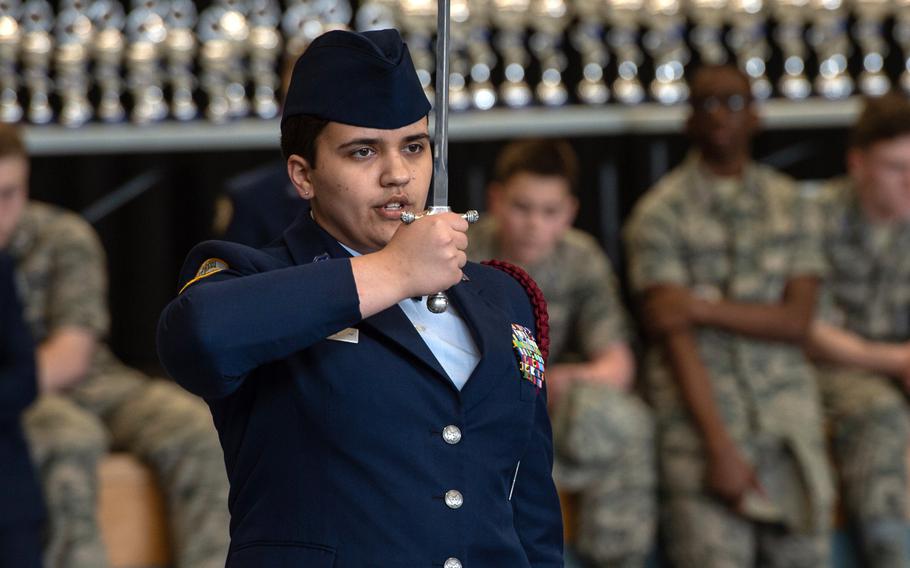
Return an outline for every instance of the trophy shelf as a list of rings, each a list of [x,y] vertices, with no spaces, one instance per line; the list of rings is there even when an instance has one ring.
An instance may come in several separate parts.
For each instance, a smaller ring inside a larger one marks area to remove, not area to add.
[[[24,134],[30,153],[34,155],[58,155],[199,152],[278,149],[279,143],[279,121],[249,118],[222,124],[214,124],[199,120],[184,122],[168,121],[147,125],[89,123],[77,128],[54,125],[24,127]],[[485,111],[467,111],[450,114],[449,137],[452,142],[492,140],[534,136],[543,137],[574,137],[634,134],[651,135],[680,133],[688,111],[685,106],[664,106],[653,102],[631,106],[612,105],[598,106],[533,107],[524,109],[497,109]],[[845,127],[851,125],[859,111],[861,100],[858,96],[842,100],[810,99],[799,101],[773,99],[760,104],[760,113],[765,130],[792,130]]]

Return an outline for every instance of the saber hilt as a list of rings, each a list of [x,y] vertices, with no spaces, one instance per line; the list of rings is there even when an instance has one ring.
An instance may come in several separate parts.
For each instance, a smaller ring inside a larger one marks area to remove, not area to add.
[[[426,212],[418,214],[408,211],[403,212],[401,215],[401,221],[405,224],[411,224],[416,220],[428,215],[448,212],[451,210],[447,207],[431,207]],[[479,213],[475,210],[470,210],[460,216],[470,224],[476,223],[479,219]]]
[[[438,292],[427,297],[426,305],[429,311],[437,314],[445,312],[448,306],[448,299],[445,292]],[[407,210],[401,214],[401,221],[405,224],[410,224],[420,218],[425,216],[449,212],[451,208],[435,206],[430,208],[422,214],[416,214]],[[475,210],[470,210],[461,215],[469,224],[476,223],[479,219],[479,213]]]

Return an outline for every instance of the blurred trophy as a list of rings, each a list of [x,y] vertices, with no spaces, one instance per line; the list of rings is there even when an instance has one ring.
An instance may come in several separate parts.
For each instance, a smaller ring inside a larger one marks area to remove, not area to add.
[[[251,105],[247,95],[247,56],[249,47],[250,31],[249,23],[245,13],[241,8],[247,8],[245,3],[222,0],[231,8],[221,16],[219,23],[225,38],[230,46],[227,64],[227,84],[226,91],[229,113],[232,118],[239,118],[249,115]]]
[[[278,60],[282,51],[282,38],[278,28],[281,17],[281,7],[276,0],[252,0],[249,17],[250,25],[249,47],[250,67],[253,88],[252,105],[254,115],[266,119],[277,117],[279,110],[277,93],[280,86],[280,79],[276,71]]]
[[[808,38],[815,51],[818,62],[818,74],[815,80],[815,89],[817,93],[829,99],[841,99],[850,95],[854,87],[853,81],[848,72],[847,60],[850,54],[851,46],[848,30],[848,13],[843,0],[810,0],[812,20]]]
[[[295,60],[315,38],[324,33],[336,29],[347,29],[352,15],[352,9],[348,0],[326,0],[310,1],[292,0],[281,21],[281,25],[286,42],[286,57]],[[389,10],[383,10],[374,22],[367,22],[369,15],[360,16],[365,26],[362,31],[369,29],[381,29],[394,26],[394,14]],[[385,6],[387,1],[383,0],[381,4]],[[366,4],[360,9],[364,10]]]
[[[53,120],[53,111],[49,103],[49,97],[52,86],[52,81],[49,75],[54,43],[50,31],[54,26],[54,15],[51,5],[45,0],[30,0],[23,5],[20,22],[22,33],[21,53],[24,80],[29,92],[29,102],[25,117],[34,124],[45,124]]]
[[[645,13],[649,29],[644,38],[644,44],[654,60],[655,75],[650,87],[651,96],[657,101],[665,105],[676,104],[687,100],[689,90],[684,78],[684,67],[689,59],[689,53],[685,41],[685,31],[686,23],[680,0],[645,0]]]
[[[497,57],[492,47],[491,14],[492,0],[468,0],[469,8],[467,54],[470,67],[470,84],[469,88],[472,107],[482,110],[488,110],[496,105],[498,98],[498,93],[491,80],[492,69],[496,66]]]
[[[123,85],[121,74],[121,68],[126,44],[123,32],[125,17],[123,6],[115,0],[97,0],[90,6],[88,14],[95,30],[92,46],[93,55],[95,63],[94,74],[100,92],[97,112],[100,119],[105,122],[119,122],[125,118],[126,112],[121,100]]]
[[[453,111],[463,111],[469,109],[472,105],[468,87],[469,61],[467,49],[470,35],[470,25],[471,9],[467,0],[452,0],[450,6],[450,27],[449,100],[449,109]]]
[[[245,116],[249,111],[249,102],[246,95],[246,86],[244,67],[249,29],[247,20],[243,13],[223,4],[216,4],[210,6],[200,14],[197,30],[198,37],[202,44],[200,59],[202,69],[201,84],[207,96],[206,116],[211,122],[222,123],[230,119]]]
[[[898,0],[895,7],[895,14],[894,37],[901,49],[904,60],[904,69],[899,80],[901,87],[905,93],[910,94],[910,0]]]
[[[614,54],[617,65],[618,76],[611,87],[614,95],[619,102],[626,104],[638,104],[645,98],[645,92],[639,76],[639,68],[645,58],[638,44],[640,34],[639,21],[640,15],[644,7],[644,0],[606,0],[609,8],[607,14],[610,26],[607,36],[607,42]]]
[[[247,97],[246,82],[247,84],[246,60],[250,30],[249,24],[245,14],[247,7],[246,3],[240,0],[221,0],[221,5],[205,11],[201,18],[213,18],[210,23],[201,23],[203,28],[213,28],[221,40],[225,41],[227,46],[224,75],[226,81],[224,93],[228,107],[228,113],[231,118],[239,118],[249,115],[250,103]]]
[[[767,99],[772,95],[773,87],[767,75],[767,62],[771,55],[771,49],[767,41],[767,16],[764,9],[763,0],[731,0],[729,8],[732,26],[729,35],[729,44],[735,55],[738,65],[750,77],[753,97],[759,100]]]
[[[808,0],[774,0],[773,8],[777,24],[775,38],[782,51],[784,71],[778,82],[778,87],[780,91],[786,98],[795,100],[807,98],[811,93],[811,85],[805,73],[806,49],[803,34],[808,12]]]
[[[217,124],[225,123],[229,120],[231,111],[228,99],[228,74],[230,63],[232,47],[219,23],[220,17],[229,12],[222,6],[212,5],[200,14],[197,32],[197,36],[201,44],[200,59],[201,73],[200,82],[207,99],[205,114],[208,120]]]
[[[602,104],[608,101],[610,96],[609,90],[604,81],[604,69],[609,61],[609,54],[604,43],[604,2],[600,0],[576,0],[575,5],[578,20],[571,33],[570,38],[573,46],[581,57],[582,73],[582,78],[576,87],[576,92],[581,102],[592,105]]]
[[[568,64],[564,51],[563,37],[571,19],[569,7],[566,0],[532,0],[530,23],[534,31],[530,39],[530,48],[541,67],[541,78],[535,89],[537,100],[547,106],[563,106],[568,100],[568,92],[563,82],[562,75]]]
[[[84,13],[87,13],[92,2],[91,0],[60,0],[58,3],[58,14],[71,9]]]
[[[400,22],[406,38],[420,82],[429,101],[435,101],[435,93],[433,88],[432,77],[435,67],[435,59],[432,49],[432,42],[436,29],[436,0],[401,0],[400,13]]]
[[[55,63],[57,86],[61,102],[60,122],[66,127],[79,127],[91,118],[93,110],[88,98],[90,78],[87,67],[90,61],[93,30],[91,21],[86,15],[75,8],[70,8],[58,13],[55,32],[56,40]]]
[[[197,40],[193,31],[198,19],[195,4],[192,0],[173,0],[166,16],[167,34],[164,45],[167,64],[167,73],[171,87],[170,115],[180,121],[186,121],[196,118],[198,110],[194,97],[196,79],[193,73],[193,65],[197,50]]]
[[[155,13],[163,18],[167,16],[169,9],[170,0],[131,0],[131,9],[134,10],[144,9]]]
[[[164,119],[169,111],[164,96],[160,63],[161,47],[167,36],[167,30],[162,16],[153,9],[143,6],[137,6],[127,16],[126,34],[129,43],[126,51],[127,85],[131,93],[132,103],[131,120],[138,124],[146,124]]]
[[[527,68],[530,62],[530,57],[525,48],[524,42],[526,29],[530,12],[530,0],[494,0],[491,16],[498,29],[495,40],[496,47],[501,55],[505,78],[499,89],[501,99],[508,107],[517,108],[527,106],[532,102],[532,92],[526,80]]]
[[[716,65],[726,63],[727,59],[727,53],[723,41],[723,30],[728,0],[691,0],[689,6],[690,15],[695,24],[691,34],[692,42],[696,49],[702,64]]]
[[[872,96],[881,96],[890,90],[891,84],[890,79],[884,71],[884,62],[889,50],[884,31],[884,21],[888,18],[892,3],[887,0],[854,0],[854,12],[856,16],[856,22],[854,26],[854,35],[863,55],[863,69],[858,79],[859,87],[864,94]]]
[[[18,96],[19,82],[16,69],[20,45],[22,36],[19,24],[15,17],[19,5],[8,5],[0,13],[0,121],[7,123],[14,123],[20,121],[24,114]]]
[[[854,35],[859,46],[863,53],[863,69],[859,77],[859,88],[865,95],[878,96],[887,93],[891,88],[891,81],[884,72],[885,58],[888,54],[888,46],[884,33],[885,21],[888,17],[891,10],[891,3],[887,0],[854,0],[856,22],[853,27]]]
[[[358,32],[386,29],[395,27],[395,13],[397,10],[397,4],[391,5],[388,0],[383,1],[379,0],[371,0],[361,4],[355,17],[355,27]]]

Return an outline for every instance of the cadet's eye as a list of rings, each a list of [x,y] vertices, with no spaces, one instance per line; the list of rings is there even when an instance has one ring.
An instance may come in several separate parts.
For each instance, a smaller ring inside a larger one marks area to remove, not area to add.
[[[375,154],[375,152],[372,148],[366,147],[362,147],[364,148],[359,148],[353,151],[351,155],[356,158],[367,158]]]
[[[522,202],[512,202],[512,208],[516,211],[523,214],[529,214],[532,208],[529,204]]]
[[[421,153],[424,149],[424,143],[415,142],[407,145],[405,150],[410,153]]]

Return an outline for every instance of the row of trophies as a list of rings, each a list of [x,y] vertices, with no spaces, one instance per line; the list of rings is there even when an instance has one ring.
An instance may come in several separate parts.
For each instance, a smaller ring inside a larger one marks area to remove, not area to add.
[[[611,101],[632,105],[649,99],[664,104],[679,104],[689,96],[684,73],[693,55],[705,63],[735,62],[751,77],[756,98],[779,96],[797,100],[814,94],[835,100],[859,92],[875,96],[891,88],[892,78],[910,93],[910,0],[452,0],[450,100],[452,111],[533,105],[560,106],[572,102],[596,106]],[[0,121],[43,124],[55,121],[74,128],[88,121],[150,123],[170,118],[183,121],[204,117],[216,124],[247,115],[270,119],[278,115],[281,61],[292,61],[316,37],[327,30],[348,27],[361,30],[398,27],[405,35],[423,86],[432,102],[437,0],[365,0],[355,10],[348,0],[214,0],[200,12],[193,0],[59,0],[55,9],[48,0],[0,0]],[[895,44],[906,62],[902,75],[891,77],[884,62]],[[772,80],[767,72],[775,45],[782,71]],[[847,67],[855,54],[862,61],[859,72]],[[581,72],[567,80],[570,61]]]

